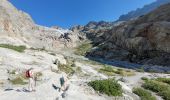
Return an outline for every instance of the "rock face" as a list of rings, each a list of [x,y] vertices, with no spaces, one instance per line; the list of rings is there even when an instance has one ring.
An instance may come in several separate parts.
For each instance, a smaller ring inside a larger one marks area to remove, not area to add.
[[[72,27],[71,30],[74,32],[79,34],[79,38],[84,40],[85,39],[90,39],[92,41],[101,41],[99,40],[93,40],[97,38],[95,37],[100,37],[102,35],[108,30],[109,30],[115,25],[114,22],[110,22],[100,21],[98,22],[93,21],[89,22],[87,25],[83,26],[80,26],[80,25]]]
[[[148,14],[138,18],[138,19],[120,23],[116,25],[111,29],[106,31],[103,35],[94,39],[95,40],[102,40],[100,41],[93,41],[94,45],[99,45],[89,53],[89,55],[97,57],[103,57],[107,59],[130,60],[128,61],[139,63],[148,63],[161,65],[170,66],[170,14],[170,4],[166,4],[153,11]]]
[[[75,43],[78,39],[76,34],[69,34],[69,36],[72,40],[72,41],[68,43],[65,39],[57,39],[59,38],[61,34],[68,33],[72,33],[72,31],[63,29],[58,27],[57,28],[55,27],[50,28],[37,25],[34,22],[29,15],[23,12],[18,10],[7,0],[0,0],[0,41],[1,41],[0,43],[7,43],[19,45],[25,45],[29,47],[40,48],[52,49],[57,48],[61,48],[66,46],[69,47],[74,47],[76,43]]]
[[[170,2],[170,0],[156,0],[156,1],[148,5],[146,5],[142,8],[139,8],[134,11],[132,11],[127,14],[120,16],[119,21],[127,21],[133,18],[141,16],[146,14],[154,10],[158,7],[164,4],[166,4]]]

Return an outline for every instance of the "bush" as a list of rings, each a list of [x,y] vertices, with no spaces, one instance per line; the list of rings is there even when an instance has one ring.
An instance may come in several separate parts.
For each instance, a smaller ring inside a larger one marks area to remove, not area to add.
[[[19,52],[25,52],[23,51],[27,48],[24,46],[15,46],[8,44],[0,44],[0,47],[5,48],[11,49],[16,51]]]
[[[100,71],[98,72],[103,73],[109,76],[113,76],[114,75],[116,70],[113,68],[109,66],[105,66],[105,67],[98,70]]]
[[[92,47],[92,44],[90,43],[84,43],[82,44],[76,48],[75,53],[75,54],[83,56],[87,55],[85,54],[90,51]]]
[[[146,81],[150,80],[146,77],[142,77],[141,79],[145,81]]]
[[[133,71],[121,69],[114,69],[114,68],[110,66],[106,66],[103,68],[99,69],[99,72],[103,73],[109,76],[113,76],[114,74],[118,74],[122,76],[132,76],[136,74],[133,72]]]
[[[130,70],[127,70],[119,69],[114,73],[124,76],[131,76],[135,75],[135,72]]]
[[[140,88],[135,88],[134,87],[133,92],[138,95],[141,99],[142,100],[156,100],[156,97],[154,96],[152,96],[151,92],[148,91],[144,89]]]
[[[76,69],[76,73],[77,72],[81,73],[82,71],[81,67],[77,67]]]
[[[89,82],[88,85],[92,87],[95,91],[99,91],[101,93],[107,94],[109,96],[122,96],[122,89],[120,84],[118,84],[118,82],[114,79],[108,79],[104,80],[97,80]]]
[[[159,93],[157,94],[163,97],[163,99],[168,100],[170,100],[170,86],[164,83],[153,80],[147,80],[149,81],[145,81],[145,83],[141,86],[144,87],[146,89],[150,90],[154,92]]]
[[[28,83],[23,81],[25,80],[21,77],[17,77],[14,79],[9,81],[13,84],[16,85],[24,85]]]
[[[144,67],[142,67],[136,70],[139,72],[145,72],[144,69]]]
[[[169,84],[170,86],[170,78],[157,78],[156,81],[157,81]]]
[[[60,64],[59,62],[58,67],[58,69],[61,71],[65,72],[66,74],[73,75],[75,72],[73,68],[68,64],[64,65],[66,64]]]

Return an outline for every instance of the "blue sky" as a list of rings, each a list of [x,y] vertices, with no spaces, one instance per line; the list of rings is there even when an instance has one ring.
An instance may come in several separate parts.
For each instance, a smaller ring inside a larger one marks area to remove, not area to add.
[[[118,19],[119,16],[137,8],[143,7],[146,4],[148,4],[156,0],[11,0],[9,1],[19,9],[24,11],[30,14],[35,22],[38,24],[46,26],[59,26],[65,28],[69,28],[70,26],[77,25],[82,25],[86,24],[90,21],[102,21],[100,20],[109,21],[113,21],[117,19]]]

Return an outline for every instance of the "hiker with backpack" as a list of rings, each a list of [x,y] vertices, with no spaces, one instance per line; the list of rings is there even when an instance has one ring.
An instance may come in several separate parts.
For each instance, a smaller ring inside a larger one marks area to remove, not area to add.
[[[33,71],[33,68],[31,68],[27,70],[26,73],[26,77],[29,78],[29,87],[28,87],[30,92],[35,92],[35,79]]]
[[[67,80],[68,80],[66,75],[63,73],[62,74],[62,75],[60,79],[60,83],[61,87],[60,89],[63,91],[66,89],[67,85]]]
[[[67,75],[64,73],[62,73],[62,76],[60,78],[60,82],[61,88],[58,90],[63,92],[62,93],[61,95],[63,99],[64,98],[66,97],[66,92],[69,88]]]

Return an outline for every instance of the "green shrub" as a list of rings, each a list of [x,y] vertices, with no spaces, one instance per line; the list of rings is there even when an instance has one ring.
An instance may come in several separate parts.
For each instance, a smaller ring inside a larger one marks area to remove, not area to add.
[[[78,55],[85,56],[86,54],[86,53],[90,51],[92,47],[92,44],[90,43],[84,43],[82,44],[76,48],[74,53]]]
[[[150,80],[146,77],[142,77],[141,79],[145,81]]]
[[[46,47],[38,48],[31,47],[30,49],[32,50],[43,51],[48,51],[44,48]],[[50,53],[52,56],[53,54],[52,52],[52,54]]]
[[[150,90],[154,92],[158,93],[158,95],[162,96],[164,100],[165,99],[166,100],[170,100],[170,86],[167,84],[153,80],[147,80],[149,81],[145,81],[145,83],[141,86],[144,87],[146,89]]]
[[[89,82],[88,85],[92,87],[95,91],[99,91],[101,93],[107,94],[109,96],[122,96],[122,88],[120,84],[118,84],[118,82],[114,79],[108,79],[104,80],[97,80]]]
[[[156,100],[156,97],[154,96],[152,96],[151,92],[148,91],[142,88],[135,88],[134,87],[133,92],[141,98],[141,100]]]
[[[130,70],[128,70],[118,69],[115,73],[120,75],[123,76],[134,76],[135,74],[135,72]]]
[[[170,78],[157,78],[156,81],[157,81],[169,84],[170,86]]]
[[[136,70],[139,72],[145,72],[144,69],[143,65],[142,67],[141,67],[138,69]]]
[[[68,64],[64,65],[66,64],[58,64],[58,68],[59,70],[64,72],[70,75],[73,75],[75,72],[73,68]]]
[[[27,48],[24,46],[16,46],[8,44],[0,44],[0,47],[5,48],[11,49],[16,51],[19,52],[25,52],[23,51]]]
[[[136,74],[133,72],[133,71],[121,69],[116,69],[110,66],[106,66],[100,69],[99,70],[100,73],[103,73],[109,76],[113,76],[114,74],[118,74],[122,76],[132,76]]]
[[[99,70],[100,73],[104,73],[105,75],[112,76],[114,75],[116,70],[113,68],[109,66],[106,66],[100,69]]]
[[[17,77],[14,79],[10,80],[11,83],[15,85],[24,85],[28,83],[23,81],[25,80],[21,77]]]
[[[76,72],[82,72],[82,71],[81,67],[77,67],[76,70]]]

